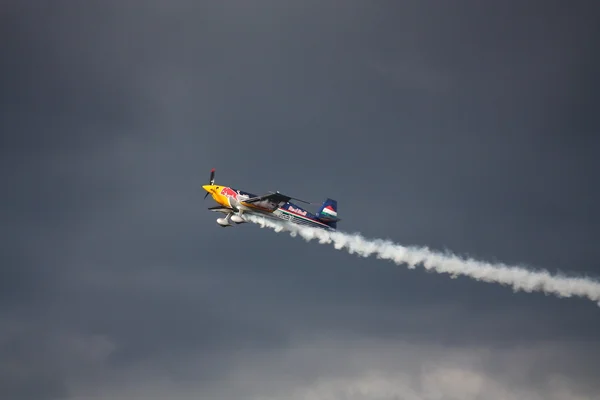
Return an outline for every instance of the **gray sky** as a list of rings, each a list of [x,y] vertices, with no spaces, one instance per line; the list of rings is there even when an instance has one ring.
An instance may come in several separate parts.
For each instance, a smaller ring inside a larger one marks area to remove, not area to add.
[[[509,288],[412,270],[375,259],[365,259],[250,225],[220,229],[201,188],[214,166],[218,183],[257,193],[273,190],[317,202],[327,197],[338,199],[342,230],[471,256],[567,273],[600,276],[598,160],[600,122],[594,106],[599,103],[600,40],[596,2],[526,1],[483,2],[479,1],[257,1],[69,1],[5,2],[0,7],[0,103],[2,202],[0,292],[0,397],[10,399],[155,399],[291,400],[600,399],[600,309],[590,301],[511,292]]]

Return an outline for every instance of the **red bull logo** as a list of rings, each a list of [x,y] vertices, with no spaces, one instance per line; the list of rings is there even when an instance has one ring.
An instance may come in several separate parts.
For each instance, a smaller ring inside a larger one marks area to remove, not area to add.
[[[238,195],[237,192],[228,187],[223,187],[220,193],[221,195],[237,199]]]
[[[296,213],[300,215],[305,216],[307,215],[307,212],[301,209],[293,207],[294,206],[289,206],[289,211]]]

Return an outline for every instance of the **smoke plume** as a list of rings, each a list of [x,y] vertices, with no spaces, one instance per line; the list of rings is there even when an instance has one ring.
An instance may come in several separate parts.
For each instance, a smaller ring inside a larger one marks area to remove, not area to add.
[[[600,307],[600,282],[587,277],[570,277],[550,274],[547,270],[533,270],[516,266],[509,266],[501,263],[495,264],[475,260],[470,258],[465,259],[453,254],[435,252],[425,247],[403,246],[387,240],[365,238],[359,234],[351,234],[338,231],[329,231],[277,221],[253,215],[244,215],[247,220],[259,225],[263,228],[267,227],[279,232],[288,231],[292,237],[300,236],[307,241],[316,240],[322,244],[331,244],[338,250],[344,249],[350,253],[365,257],[374,256],[379,259],[389,260],[398,265],[407,265],[409,269],[414,269],[419,265],[427,270],[448,274],[454,278],[463,275],[476,280],[510,286],[515,291],[532,292],[536,291],[554,295],[562,298],[576,296],[583,297],[596,302]]]

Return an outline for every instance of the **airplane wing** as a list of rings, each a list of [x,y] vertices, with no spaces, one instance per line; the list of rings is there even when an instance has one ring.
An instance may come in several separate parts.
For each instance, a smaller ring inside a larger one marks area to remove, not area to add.
[[[258,208],[263,210],[272,212],[273,211],[280,207],[291,199],[291,197],[284,195],[280,193],[273,193],[269,194],[250,198],[242,201],[242,204],[251,207]]]
[[[221,212],[227,214],[232,212],[233,210],[229,208],[221,206],[215,206],[208,208],[208,209],[215,212]]]

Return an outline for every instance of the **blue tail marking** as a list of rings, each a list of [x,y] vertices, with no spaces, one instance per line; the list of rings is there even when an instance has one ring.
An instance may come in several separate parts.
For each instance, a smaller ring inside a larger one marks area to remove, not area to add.
[[[332,228],[337,229],[337,222],[340,221],[337,214],[337,201],[329,198],[324,201],[322,205],[319,209],[317,213],[317,218]]]

